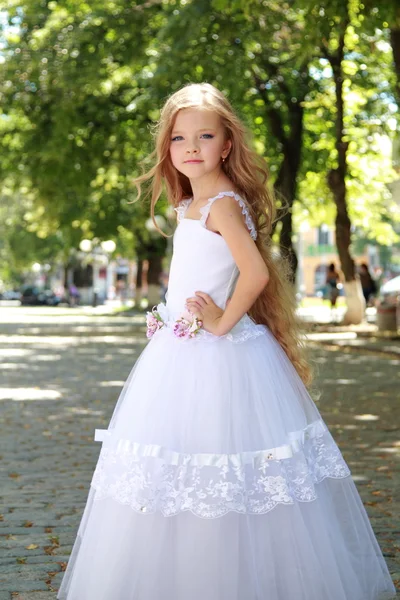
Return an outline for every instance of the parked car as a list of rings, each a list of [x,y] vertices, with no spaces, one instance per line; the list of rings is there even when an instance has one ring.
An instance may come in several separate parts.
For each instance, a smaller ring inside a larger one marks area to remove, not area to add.
[[[21,296],[21,292],[20,292],[16,290],[6,290],[0,294],[0,299],[9,301],[20,300]]]
[[[61,302],[61,298],[55,294],[52,290],[46,289],[44,290],[34,286],[29,286],[24,288],[20,299],[21,305],[38,305],[57,306]]]
[[[382,285],[381,286],[379,292],[379,296],[380,300],[392,304],[396,304],[400,296],[400,275],[391,279]]]

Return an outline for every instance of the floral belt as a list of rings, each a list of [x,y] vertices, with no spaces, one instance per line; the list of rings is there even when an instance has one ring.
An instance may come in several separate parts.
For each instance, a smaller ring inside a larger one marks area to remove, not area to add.
[[[198,340],[214,342],[225,340],[235,343],[241,343],[253,338],[263,335],[265,336],[269,331],[266,325],[256,324],[246,313],[242,318],[227,334],[221,336],[217,336],[205,330],[201,320],[187,310],[182,312],[174,319],[171,315],[167,307],[164,303],[160,303],[151,310],[147,312],[146,318],[147,326],[147,337],[152,338],[155,334],[161,330],[169,330],[175,338],[186,340],[195,338]]]
[[[173,322],[169,321],[168,310],[165,304],[160,303],[151,310],[147,312],[146,318],[147,328],[147,338],[151,338],[156,332],[166,326],[172,326],[173,334],[179,338],[188,339],[193,337],[198,334],[203,324],[201,320],[197,318],[194,314],[187,310],[181,313]]]

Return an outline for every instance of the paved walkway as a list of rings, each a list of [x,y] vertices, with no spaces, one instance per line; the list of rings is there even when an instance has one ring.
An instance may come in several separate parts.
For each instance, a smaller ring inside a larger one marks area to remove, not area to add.
[[[62,577],[85,503],[92,474],[101,446],[93,441],[94,429],[107,427],[119,390],[145,343],[143,317],[85,316],[70,310],[2,308],[0,319],[0,358],[1,362],[0,401],[2,426],[1,455],[3,465],[2,486],[4,492],[0,520],[0,600],[54,600]],[[318,405],[350,467],[394,579],[400,590],[399,493],[395,501],[395,488],[399,481],[398,465],[400,452],[398,373],[400,358],[353,351],[348,355],[337,347],[316,346],[312,351],[323,393]]]
[[[323,345],[328,348],[334,350],[340,349],[344,352],[349,352],[353,351],[357,352],[379,354],[394,358],[400,358],[400,335],[395,332],[378,332],[375,326],[371,326],[369,330],[362,326],[354,326],[352,327],[342,327],[330,328],[318,327],[319,331],[314,329],[307,332],[307,339],[310,346]]]

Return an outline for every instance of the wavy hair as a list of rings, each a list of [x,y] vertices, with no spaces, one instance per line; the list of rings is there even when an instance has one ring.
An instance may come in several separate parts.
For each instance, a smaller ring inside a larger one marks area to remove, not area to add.
[[[179,202],[192,196],[190,180],[173,166],[170,156],[170,142],[172,130],[178,111],[188,108],[199,108],[216,112],[219,116],[225,131],[226,138],[232,141],[230,153],[221,167],[231,181],[234,188],[245,200],[257,231],[256,245],[269,271],[269,279],[268,283],[248,312],[257,324],[266,324],[285,352],[304,383],[309,386],[312,380],[311,368],[306,359],[301,325],[296,315],[296,306],[294,290],[289,280],[289,265],[283,258],[273,258],[271,240],[272,228],[276,218],[275,200],[270,188],[268,171],[264,160],[252,149],[248,132],[223,94],[213,86],[207,83],[202,84],[188,84],[170,96],[162,108],[159,120],[155,127],[155,150],[148,158],[153,161],[153,167],[134,180],[140,197],[142,184],[150,181],[151,205],[151,216],[155,225],[161,234],[165,235],[158,226],[155,219],[155,206],[162,193],[164,184],[169,203],[175,208]]]

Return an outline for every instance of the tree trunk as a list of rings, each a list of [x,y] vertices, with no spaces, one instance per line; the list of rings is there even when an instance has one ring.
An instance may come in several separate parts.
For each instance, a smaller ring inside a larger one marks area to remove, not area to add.
[[[395,70],[397,78],[396,90],[398,103],[400,100],[400,27],[396,27],[391,29],[391,43],[393,55]],[[399,17],[400,22],[400,9],[398,9]]]
[[[150,239],[144,240],[138,232],[137,237],[138,243],[136,247],[136,254],[138,258],[137,283],[137,294],[141,296],[141,292],[143,272],[143,262],[145,259],[148,261],[147,278],[148,293],[147,295],[149,308],[151,308],[159,303],[161,298],[161,285],[160,278],[162,271],[164,259],[167,247],[167,240],[162,236],[157,234],[150,237]],[[138,301],[135,306],[139,306]]]
[[[135,307],[136,309],[140,308],[142,297],[143,264],[143,259],[138,257],[137,260],[136,286],[135,289]]]
[[[328,175],[328,185],[333,194],[336,206],[336,215],[335,219],[336,231],[336,243],[342,270],[346,281],[355,281],[355,263],[350,253],[351,237],[351,222],[348,213],[347,207],[345,183],[343,175],[338,169],[332,169]]]
[[[347,25],[346,23],[339,39],[338,50],[334,55],[325,52],[332,67],[336,94],[336,144],[338,166],[330,171],[327,178],[329,187],[333,195],[337,210],[335,222],[336,226],[336,242],[341,266],[345,279],[344,287],[346,298],[347,310],[343,320],[345,324],[357,324],[363,321],[365,305],[360,282],[356,274],[355,264],[350,252],[351,238],[351,222],[348,214],[346,182],[347,166],[347,155],[348,143],[344,141],[344,108],[342,63],[344,56],[344,38]]]
[[[292,222],[292,209],[293,201],[288,212],[281,218],[282,225],[279,242],[280,244],[280,250],[281,256],[287,260],[290,266],[290,278],[293,284],[295,283],[298,263],[298,258],[293,245],[292,238],[293,233]]]
[[[284,155],[275,185],[275,190],[278,197],[282,198],[283,204],[282,215],[280,219],[282,226],[280,234],[280,248],[281,256],[288,260],[290,267],[292,284],[295,283],[298,260],[293,244],[292,237],[293,233],[292,222],[292,211],[297,189],[297,178],[301,160],[303,125],[303,110],[301,106],[292,103],[290,116],[291,126],[291,130],[289,138],[283,147]]]
[[[309,87],[305,84],[303,89],[298,89],[296,93],[297,101],[293,101],[294,95],[284,81],[280,79],[280,89],[285,99],[288,113],[287,123],[290,127],[287,133],[281,113],[271,103],[264,81],[258,74],[254,73],[255,82],[264,101],[271,132],[280,147],[283,157],[274,187],[276,197],[282,201],[282,209],[277,217],[282,224],[280,235],[280,255],[289,261],[292,282],[295,283],[298,260],[292,241],[292,208],[296,197],[297,187],[297,178],[300,165],[303,139],[303,120],[304,110],[302,104]],[[266,63],[265,69],[269,75],[279,76],[277,67]],[[308,76],[308,62],[300,69],[305,76],[304,81]]]
[[[162,263],[163,257],[158,254],[154,253],[148,255],[149,266],[147,275],[148,281],[148,297],[149,307],[152,307],[160,302],[161,296],[161,289],[160,278],[162,271]]]
[[[336,226],[336,243],[342,270],[345,277],[344,288],[347,309],[343,321],[344,324],[358,324],[362,322],[365,310],[365,301],[360,282],[356,274],[355,264],[349,249],[351,242],[351,222],[348,215],[346,199],[346,192],[344,181],[336,169],[329,172],[328,179],[329,186],[334,196],[337,209],[335,222]]]

